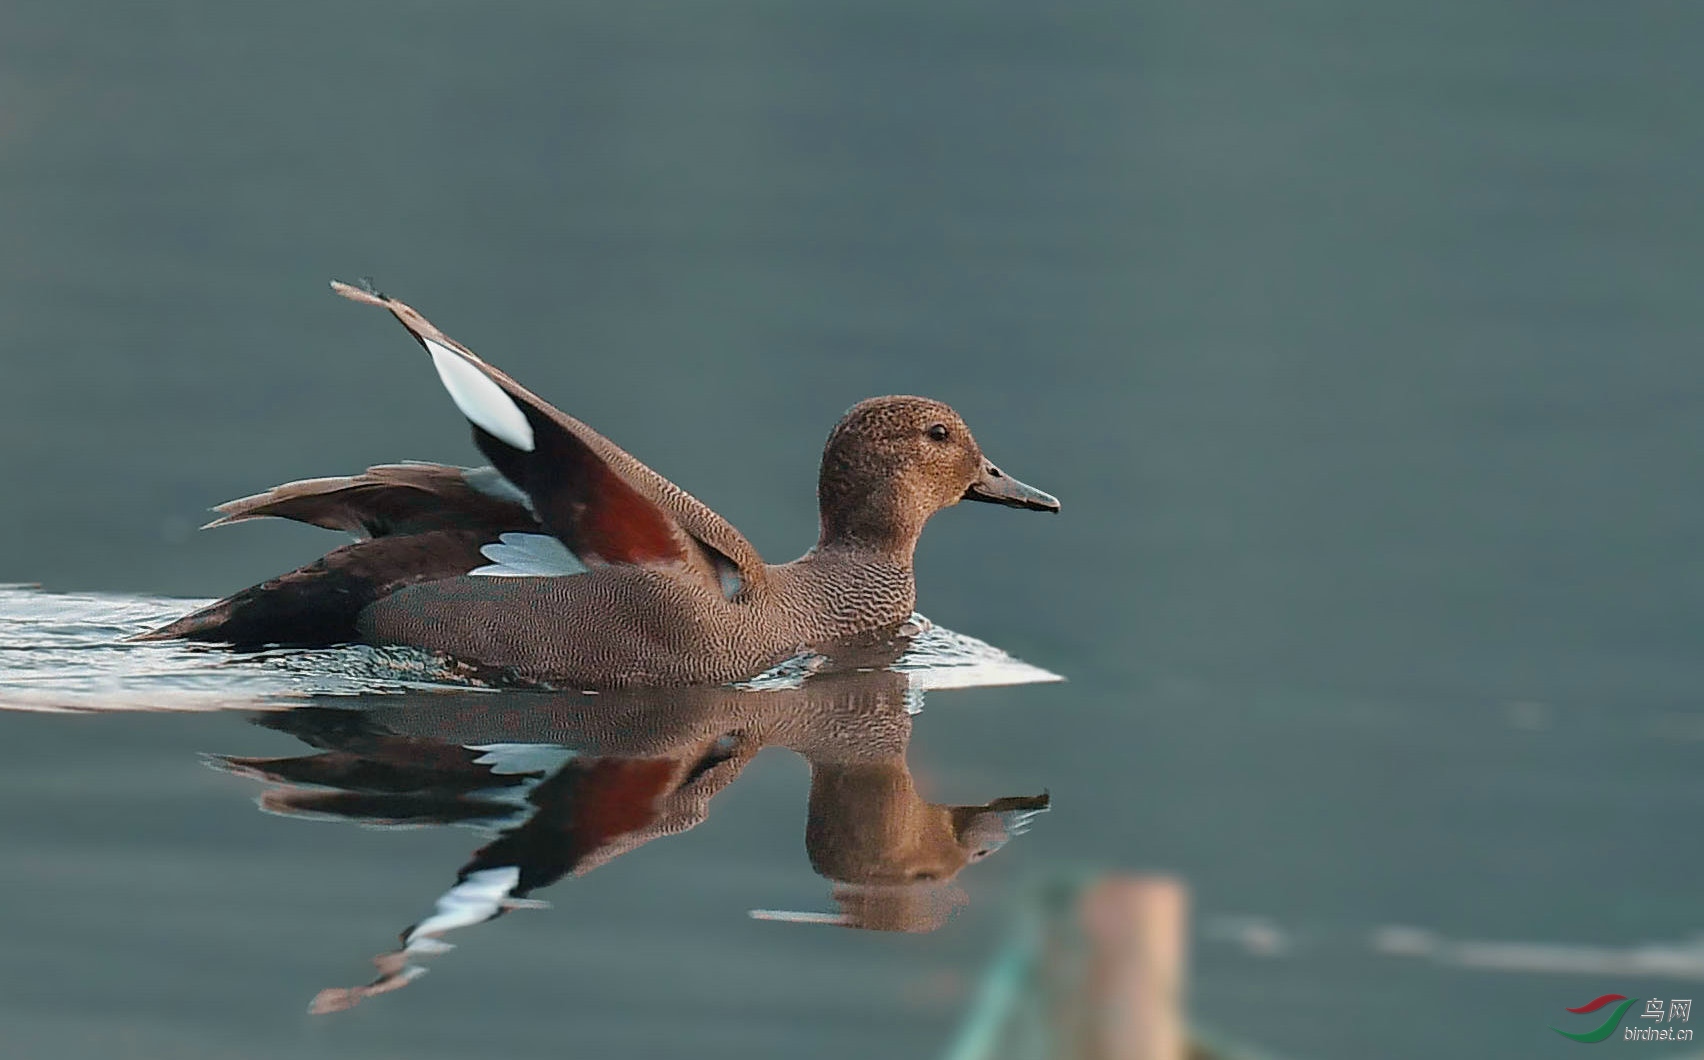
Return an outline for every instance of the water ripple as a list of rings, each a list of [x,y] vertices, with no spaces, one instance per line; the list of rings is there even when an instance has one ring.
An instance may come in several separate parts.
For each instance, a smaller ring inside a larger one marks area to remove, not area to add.
[[[287,649],[237,654],[221,647],[183,642],[128,643],[125,638],[159,626],[208,601],[86,592],[50,593],[33,586],[0,585],[0,709],[49,711],[250,709],[292,705],[309,696],[375,694],[486,687],[440,656],[410,648],[354,645],[330,649]],[[1021,661],[980,640],[946,630],[917,615],[903,633],[909,640],[899,658],[880,665],[907,674],[915,690],[1057,681],[1059,676]],[[794,687],[834,661],[809,653],[790,660],[745,684],[754,689]],[[848,652],[844,666],[857,667],[857,652]]]

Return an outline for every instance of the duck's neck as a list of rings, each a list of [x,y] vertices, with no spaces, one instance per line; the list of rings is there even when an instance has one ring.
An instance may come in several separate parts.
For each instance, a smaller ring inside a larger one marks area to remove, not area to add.
[[[915,547],[926,517],[891,492],[871,491],[861,496],[836,495],[831,504],[826,498],[820,507],[820,531],[816,551],[821,552],[857,552],[876,557],[909,570],[912,566]]]
[[[909,547],[903,550],[886,550],[863,545],[855,539],[836,538],[819,544],[797,561],[772,569],[771,585],[778,590],[778,599],[810,602],[809,630],[804,639],[813,643],[822,643],[882,629],[904,621],[915,610],[916,592]]]

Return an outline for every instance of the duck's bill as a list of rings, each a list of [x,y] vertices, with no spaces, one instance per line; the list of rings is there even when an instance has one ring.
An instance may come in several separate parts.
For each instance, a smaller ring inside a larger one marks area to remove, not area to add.
[[[1050,494],[1030,486],[1006,474],[992,464],[984,466],[982,476],[967,489],[963,499],[999,504],[1012,507],[1056,513],[1060,511],[1060,502]]]

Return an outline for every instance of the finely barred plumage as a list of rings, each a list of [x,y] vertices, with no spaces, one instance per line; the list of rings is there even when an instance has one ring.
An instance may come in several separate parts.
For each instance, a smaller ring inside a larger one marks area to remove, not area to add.
[[[912,550],[929,515],[964,498],[1057,512],[1058,501],[1001,473],[983,457],[967,427],[949,406],[919,397],[875,397],[850,409],[827,441],[818,484],[822,533],[815,548],[793,563],[769,566],[727,521],[583,424],[546,404],[398,301],[334,284],[351,299],[384,306],[437,358],[456,357],[451,393],[473,425],[474,439],[496,470],[386,464],[354,477],[293,483],[221,506],[219,524],[276,515],[367,536],[307,567],[219,602],[139,639],[193,638],[253,647],[268,644],[323,645],[350,641],[414,645],[524,677],[587,688],[724,682],[752,676],[805,648],[899,624],[915,609]],[[548,556],[548,550],[491,547],[513,534],[553,534],[579,562],[556,576],[480,577],[533,571],[503,570],[502,555]]]

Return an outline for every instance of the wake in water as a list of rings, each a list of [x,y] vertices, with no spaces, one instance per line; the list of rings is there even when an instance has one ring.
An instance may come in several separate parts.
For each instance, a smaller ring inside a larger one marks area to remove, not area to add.
[[[127,643],[125,638],[165,623],[202,602],[176,598],[94,593],[53,593],[27,586],[0,586],[0,709],[56,711],[256,709],[293,706],[308,696],[380,694],[488,687],[445,658],[412,648],[354,645],[332,649],[286,649],[238,654],[222,647],[180,642]],[[984,642],[934,626],[917,615],[903,653],[883,666],[907,674],[914,689],[955,688],[1057,681],[1059,676],[1021,661]],[[795,685],[828,663],[821,656],[806,655],[788,661],[744,686],[761,690]]]

